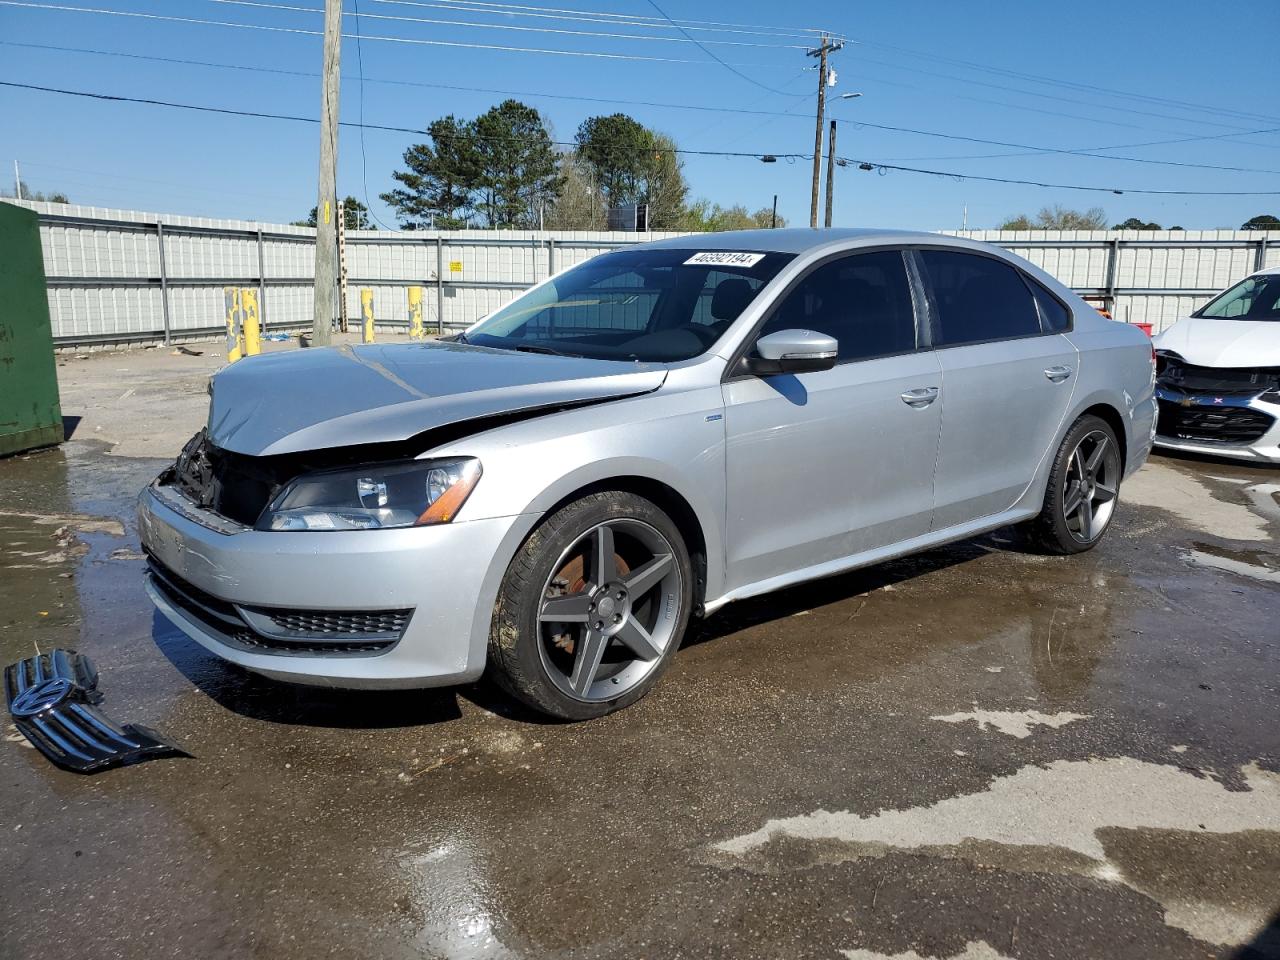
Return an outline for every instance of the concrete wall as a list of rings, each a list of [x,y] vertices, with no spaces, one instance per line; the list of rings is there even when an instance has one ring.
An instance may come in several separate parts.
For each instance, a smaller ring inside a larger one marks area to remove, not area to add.
[[[156,340],[207,335],[223,329],[223,286],[259,287],[263,321],[268,332],[311,325],[314,229],[236,220],[220,220],[28,201],[8,201],[38,211],[55,342],[65,345]],[[378,323],[407,324],[407,286],[423,285],[426,329],[464,327],[551,272],[631,242],[680,235],[603,232],[477,231],[431,232],[360,231],[347,234],[348,314],[360,317],[359,287],[373,288]],[[1280,266],[1280,232],[1198,231],[1173,232],[970,231],[962,235],[1001,245],[1036,263],[1085,296],[1111,308],[1116,319],[1151,323],[1158,331],[1247,273],[1265,266]]]

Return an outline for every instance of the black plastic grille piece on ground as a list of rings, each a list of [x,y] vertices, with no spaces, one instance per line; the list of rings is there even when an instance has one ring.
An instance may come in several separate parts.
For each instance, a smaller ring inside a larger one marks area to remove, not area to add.
[[[56,648],[48,654],[34,656],[4,668],[5,699],[17,730],[56,765],[75,772],[88,773],[153,757],[189,754],[151,729],[138,725],[120,726],[109,720],[95,706],[103,699],[97,688],[98,674],[91,660],[72,651]]]
[[[1198,405],[1185,407],[1178,403],[1162,399],[1159,403],[1158,434],[1169,438],[1214,443],[1253,443],[1260,439],[1274,424],[1275,419],[1263,412],[1249,408],[1229,405],[1217,406]]]

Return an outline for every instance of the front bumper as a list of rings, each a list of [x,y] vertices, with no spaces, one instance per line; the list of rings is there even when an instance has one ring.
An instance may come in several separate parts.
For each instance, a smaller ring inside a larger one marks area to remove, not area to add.
[[[138,507],[140,538],[158,573],[149,576],[147,590],[156,606],[174,625],[214,654],[254,671],[281,679],[337,687],[414,687],[448,685],[473,680],[483,672],[490,616],[512,541],[518,542],[528,518],[517,516],[393,530],[285,533],[242,529],[202,514],[170,489],[151,486],[141,494]],[[262,611],[410,611],[394,643],[341,649],[295,644],[289,650],[257,649],[230,622],[241,607],[247,610],[245,631]],[[209,614],[209,609],[223,612],[224,620]]]
[[[1158,384],[1156,392],[1161,411],[1156,427],[1155,446],[1162,448],[1267,463],[1280,463],[1280,404],[1245,396],[1220,396],[1193,394]],[[1257,425],[1255,429],[1216,431],[1211,424],[1180,424],[1178,415],[1183,409],[1203,418],[1218,416],[1225,422],[1246,417],[1248,423]],[[1214,434],[1222,432],[1225,438],[1219,440]],[[1240,433],[1247,434],[1247,439],[1239,438]]]

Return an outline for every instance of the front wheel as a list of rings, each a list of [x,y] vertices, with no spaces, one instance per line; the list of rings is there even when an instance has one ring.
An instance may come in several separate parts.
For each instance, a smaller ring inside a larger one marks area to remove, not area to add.
[[[1072,554],[1091,549],[1099,543],[1109,526],[1117,503],[1121,479],[1122,463],[1117,439],[1111,427],[1101,418],[1087,414],[1079,419],[1067,433],[1052,464],[1042,510],[1038,517],[1028,523],[1027,530],[1031,542],[1047,553]]]
[[[608,491],[588,495],[556,511],[529,536],[506,573],[495,610],[490,636],[490,669],[500,686],[535,709],[564,719],[579,720],[602,716],[636,701],[651,689],[678,649],[691,609],[693,572],[685,543],[673,521],[652,502],[628,492]]]

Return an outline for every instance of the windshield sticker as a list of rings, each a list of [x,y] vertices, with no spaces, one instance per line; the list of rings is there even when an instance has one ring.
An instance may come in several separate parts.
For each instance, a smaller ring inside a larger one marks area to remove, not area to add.
[[[748,268],[753,267],[766,256],[762,253],[755,253],[724,251],[698,252],[683,263],[686,265],[730,266]]]

